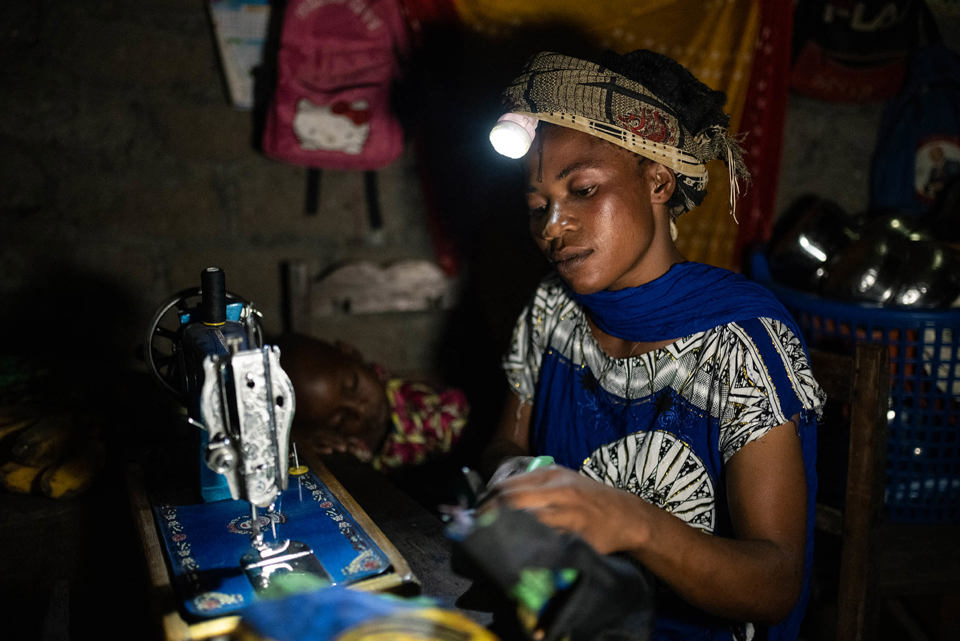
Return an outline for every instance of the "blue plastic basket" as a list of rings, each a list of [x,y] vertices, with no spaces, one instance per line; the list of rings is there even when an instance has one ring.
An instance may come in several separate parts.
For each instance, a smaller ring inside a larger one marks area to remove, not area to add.
[[[960,522],[960,309],[938,310],[908,310],[833,301],[775,283],[771,277],[765,254],[758,251],[750,256],[750,277],[770,288],[793,314],[809,346],[851,352],[858,341],[872,341],[888,346],[891,359],[891,384],[886,475],[885,510],[889,520],[903,522]]]

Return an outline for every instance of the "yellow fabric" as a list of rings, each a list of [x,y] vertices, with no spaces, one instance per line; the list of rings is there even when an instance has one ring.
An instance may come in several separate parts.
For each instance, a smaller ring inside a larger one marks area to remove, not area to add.
[[[619,0],[452,0],[458,14],[465,26],[492,37],[509,37],[513,29],[546,24],[574,25],[599,46],[623,53],[636,49],[650,49],[674,58],[710,87],[724,92],[727,97],[726,111],[731,117],[730,131],[737,132],[743,112],[760,21],[760,9],[756,0],[646,0],[642,2],[626,2]],[[709,165],[708,195],[701,206],[678,219],[678,248],[689,259],[729,268],[736,264],[733,254],[737,235],[736,222],[730,218],[727,168],[716,160]],[[557,49],[562,53],[562,42]]]

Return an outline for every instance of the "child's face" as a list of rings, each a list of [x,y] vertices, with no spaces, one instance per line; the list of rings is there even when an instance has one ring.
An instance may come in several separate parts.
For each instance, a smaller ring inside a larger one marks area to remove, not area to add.
[[[289,372],[296,391],[296,422],[299,430],[317,430],[338,435],[344,439],[360,439],[371,452],[379,445],[386,431],[389,415],[388,403],[384,383],[370,364],[366,363],[356,351],[344,346],[323,345],[297,357],[297,362]]]
[[[659,254],[650,251],[655,235],[664,231],[662,223],[654,218],[651,203],[647,165],[660,167],[654,163],[641,164],[637,156],[587,134],[563,127],[545,127],[526,156],[531,234],[541,250],[566,282],[578,293],[587,294],[607,289],[615,290],[638,285],[660,276],[666,269],[660,262]],[[542,143],[542,156],[537,148]]]

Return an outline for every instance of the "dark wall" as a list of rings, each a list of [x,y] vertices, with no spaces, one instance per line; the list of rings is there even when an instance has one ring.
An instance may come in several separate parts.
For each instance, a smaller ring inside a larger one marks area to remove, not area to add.
[[[282,329],[281,262],[304,258],[321,268],[349,258],[434,258],[425,200],[442,215],[462,254],[465,279],[486,273],[481,313],[498,315],[485,301],[511,295],[499,286],[536,259],[500,187],[508,168],[489,163],[484,120],[496,114],[496,91],[527,53],[558,39],[555,33],[525,34],[513,44],[494,46],[457,35],[429,43],[442,54],[415,60],[403,105],[412,137],[431,131],[425,146],[431,160],[419,164],[410,139],[400,160],[379,172],[383,230],[372,234],[359,173],[324,171],[318,214],[304,214],[305,170],[264,158],[255,148],[257,114],[230,107],[205,2],[184,0],[144,3],[116,0],[82,2],[9,0],[0,14],[0,81],[0,298],[5,304],[0,330],[29,338],[20,344],[61,340],[79,349],[89,345],[121,362],[131,361],[155,308],[174,292],[198,284],[199,271],[210,264],[225,268],[228,289],[252,300],[263,313],[268,333]],[[793,97],[790,104],[777,210],[785,209],[797,195],[811,190],[854,210],[865,202],[867,170],[881,105],[834,105]],[[958,39],[957,18],[944,18],[942,30],[947,41]],[[571,48],[577,35],[567,30],[560,38]],[[431,191],[425,199],[421,177],[431,180]],[[511,315],[516,305],[512,298],[500,308]]]
[[[200,269],[217,264],[227,272],[227,288],[251,300],[262,310],[267,330],[278,331],[281,324],[280,261],[306,257],[322,265],[350,256],[429,256],[431,251],[420,198],[418,176],[408,155],[379,173],[384,226],[380,235],[371,234],[360,173],[329,171],[323,175],[319,211],[313,216],[304,215],[305,170],[266,159],[254,149],[254,114],[229,106],[205,3],[189,0],[143,3],[105,0],[81,3],[13,1],[0,12],[0,45],[4,59],[0,97],[0,222],[1,226],[0,291],[7,310],[32,319],[53,315],[62,332],[75,323],[108,335],[111,342],[131,344],[139,339],[153,310],[172,293],[199,284]],[[67,295],[70,306],[54,302],[35,308],[40,293],[53,302]],[[76,300],[87,288],[95,292],[86,304]]]

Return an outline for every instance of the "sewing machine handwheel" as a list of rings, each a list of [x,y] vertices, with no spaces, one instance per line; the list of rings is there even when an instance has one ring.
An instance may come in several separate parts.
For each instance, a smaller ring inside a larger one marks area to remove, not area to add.
[[[150,322],[144,346],[144,358],[149,369],[162,386],[184,403],[186,403],[186,381],[180,343],[182,328],[180,319],[183,313],[196,311],[201,300],[201,288],[195,287],[183,290],[175,294],[161,304],[154,314]],[[262,330],[259,320],[260,314],[250,302],[230,292],[226,292],[226,304],[242,303],[241,321],[247,330],[250,344],[259,347],[263,344]]]

